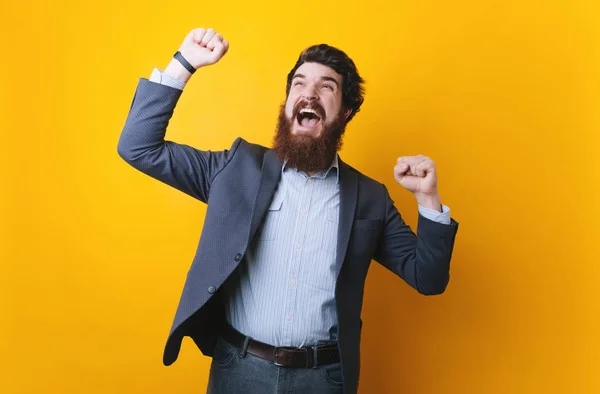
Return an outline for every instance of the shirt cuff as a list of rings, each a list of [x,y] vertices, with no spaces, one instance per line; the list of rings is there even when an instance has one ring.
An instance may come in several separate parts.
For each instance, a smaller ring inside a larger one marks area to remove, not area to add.
[[[157,83],[181,90],[185,87],[186,83],[174,78],[173,78],[165,74],[161,71],[156,68],[154,68],[150,77],[148,81]]]
[[[419,205],[418,209],[420,214],[424,217],[430,220],[440,223],[449,225],[451,222],[450,212],[450,208],[442,204],[442,212],[437,211],[432,209],[423,207]]]

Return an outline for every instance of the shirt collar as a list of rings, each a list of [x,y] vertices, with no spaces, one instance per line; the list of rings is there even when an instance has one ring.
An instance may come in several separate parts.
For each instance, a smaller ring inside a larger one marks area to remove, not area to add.
[[[336,170],[336,183],[340,184],[339,183],[339,167],[338,154],[336,153],[332,163],[328,169],[326,171],[315,174],[315,176],[321,175],[322,174],[323,175],[319,177],[325,178],[331,170],[333,168],[337,169]],[[286,158],[283,163],[281,173],[282,171],[282,176],[286,166],[287,162]],[[295,170],[298,172],[297,168]]]

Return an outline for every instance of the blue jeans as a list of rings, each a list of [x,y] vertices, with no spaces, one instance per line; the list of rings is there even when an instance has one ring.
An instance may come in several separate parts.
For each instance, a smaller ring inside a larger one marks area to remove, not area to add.
[[[213,355],[207,391],[207,394],[299,394],[307,393],[314,394],[343,394],[341,367],[340,363],[336,363],[312,368],[287,368],[275,366],[273,362],[260,358],[249,353],[243,355],[241,350],[219,338]]]

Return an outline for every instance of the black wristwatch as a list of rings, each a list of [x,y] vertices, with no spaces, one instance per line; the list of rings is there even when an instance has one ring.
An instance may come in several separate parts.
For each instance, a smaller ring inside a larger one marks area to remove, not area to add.
[[[180,52],[181,51],[177,51],[174,55],[173,57],[181,63],[191,74],[195,73],[196,69],[184,58]]]

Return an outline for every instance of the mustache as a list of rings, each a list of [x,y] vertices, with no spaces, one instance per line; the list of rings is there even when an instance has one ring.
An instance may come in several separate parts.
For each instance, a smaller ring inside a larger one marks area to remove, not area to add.
[[[292,115],[292,119],[296,118],[300,110],[306,108],[310,109],[315,110],[320,118],[324,121],[326,117],[325,110],[320,105],[316,103],[312,103],[305,100],[301,100],[294,106]]]

